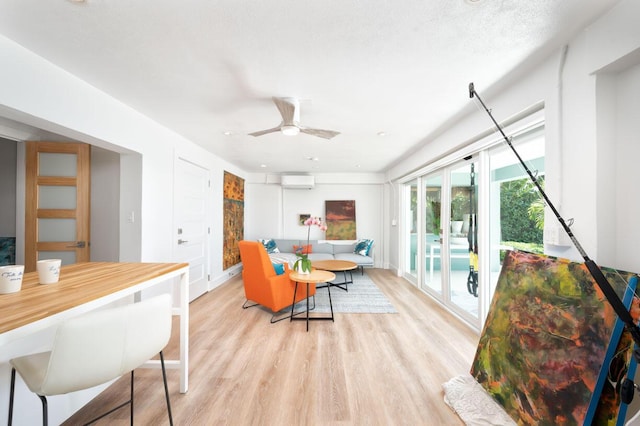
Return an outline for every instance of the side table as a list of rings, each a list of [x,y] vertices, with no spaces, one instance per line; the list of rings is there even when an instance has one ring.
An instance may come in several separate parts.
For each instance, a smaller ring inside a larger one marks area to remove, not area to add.
[[[303,274],[293,271],[289,273],[289,278],[296,283],[294,291],[293,301],[291,311],[290,322],[296,320],[306,320],[306,330],[309,331],[309,321],[314,320],[329,320],[334,321],[334,318],[330,290],[330,285],[326,286],[328,293],[331,312],[331,316],[317,317],[316,316],[312,317],[309,316],[309,296],[308,298],[310,284],[325,283],[335,280],[335,274],[331,272],[316,269],[311,271],[309,274]],[[299,283],[306,283],[306,317],[296,317],[294,314],[296,295]]]

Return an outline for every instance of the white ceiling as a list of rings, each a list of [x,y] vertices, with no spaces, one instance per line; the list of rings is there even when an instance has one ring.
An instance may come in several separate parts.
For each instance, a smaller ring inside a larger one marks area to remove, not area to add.
[[[423,143],[438,127],[470,103],[467,86],[472,80],[480,93],[495,84],[513,68],[534,53],[544,54],[560,47],[573,34],[614,5],[618,0],[428,0],[382,1],[330,0],[326,1],[296,0],[244,1],[240,0],[85,0],[1,0],[0,5],[0,33],[248,172],[381,172]],[[301,101],[301,125],[342,132],[330,141],[303,134],[291,137],[275,133],[256,138],[246,134],[279,125],[280,116],[270,97],[298,97]]]

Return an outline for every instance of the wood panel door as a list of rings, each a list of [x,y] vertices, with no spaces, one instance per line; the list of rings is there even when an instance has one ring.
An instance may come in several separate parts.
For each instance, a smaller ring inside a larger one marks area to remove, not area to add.
[[[78,143],[38,142],[27,142],[26,146],[25,209],[25,272],[35,270],[36,260],[48,258],[59,258],[66,264],[90,261],[90,145]]]

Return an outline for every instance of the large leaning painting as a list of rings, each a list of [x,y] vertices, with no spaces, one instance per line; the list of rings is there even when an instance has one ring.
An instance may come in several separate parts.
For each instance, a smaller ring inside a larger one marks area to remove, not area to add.
[[[356,225],[355,200],[342,200],[332,201],[325,201],[325,212],[327,228],[325,235],[326,240],[356,240]]]
[[[583,425],[601,373],[611,367],[611,362],[605,365],[606,352],[610,345],[617,316],[594,281],[584,264],[547,256],[509,250],[505,258],[490,309],[470,373],[505,409],[520,424]],[[597,393],[595,404],[601,404],[592,424],[605,424],[613,417],[614,422],[619,401],[608,402]],[[621,299],[633,274],[602,267],[603,272]],[[638,301],[631,291],[629,300],[632,305],[632,315],[637,319]],[[624,336],[616,352],[626,352],[629,346],[628,336]],[[604,395],[613,388],[608,380],[601,389]],[[611,344],[618,345],[619,339]]]
[[[224,171],[224,182],[223,195],[224,199],[223,230],[224,234],[223,245],[223,269],[227,269],[241,262],[237,242],[244,238],[244,179]]]

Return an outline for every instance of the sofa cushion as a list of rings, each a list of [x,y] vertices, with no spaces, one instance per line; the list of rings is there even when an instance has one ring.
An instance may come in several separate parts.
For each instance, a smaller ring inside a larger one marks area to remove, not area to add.
[[[311,240],[312,249],[312,253],[317,253],[332,254],[334,253],[334,249],[333,244],[325,243],[318,243],[316,239],[316,241]]]
[[[299,245],[301,244],[300,240],[296,239],[274,239],[281,253],[294,253],[293,245]]]
[[[281,275],[284,274],[285,270],[284,265],[283,263],[272,263],[272,264],[277,275]]]
[[[306,244],[304,245],[293,245],[293,251],[294,253],[303,254],[311,254],[312,252],[312,245],[310,244]]]
[[[274,253],[278,253],[280,252],[274,239],[259,239],[258,241],[263,244],[268,254]]]
[[[308,258],[313,262],[313,261],[326,260],[334,260],[334,255],[329,253],[311,253],[313,254],[309,254]]]
[[[373,240],[365,239],[359,239],[355,244],[354,250],[353,252],[360,255],[364,256],[368,256],[369,254],[370,249],[373,243]]]
[[[272,263],[288,263],[290,268],[292,268],[294,263],[297,258],[293,253],[274,253],[269,255]]]
[[[354,251],[355,243],[350,243],[346,244],[342,243],[335,243],[337,244],[332,244],[333,246],[333,252],[335,256],[335,254],[344,253],[353,253]]]
[[[373,264],[373,258],[369,256],[364,256],[353,253],[338,253],[334,255],[336,260],[344,260],[353,262],[360,266],[360,265],[365,266],[363,265],[372,266]]]

